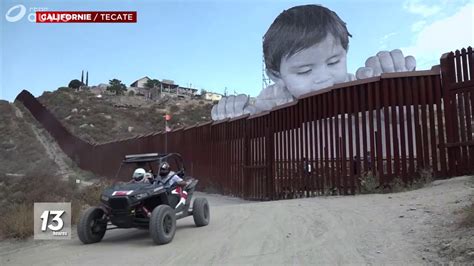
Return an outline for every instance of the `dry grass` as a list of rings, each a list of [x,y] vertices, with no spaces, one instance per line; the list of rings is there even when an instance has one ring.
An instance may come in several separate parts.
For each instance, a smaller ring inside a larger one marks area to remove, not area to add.
[[[469,227],[474,227],[474,203],[471,203],[471,205],[464,208],[462,212],[463,212],[463,219],[461,223],[462,226]]]
[[[376,175],[374,175],[371,171],[363,173],[359,179],[360,183],[360,190],[362,194],[379,193],[395,193],[413,190],[421,188],[433,181],[433,174],[431,169],[420,169],[418,172],[418,176],[413,178],[412,182],[405,183],[400,177],[396,177],[392,179],[390,183],[381,185]]]
[[[378,178],[374,175],[372,171],[369,171],[362,174],[360,180],[359,178],[360,184],[360,190],[362,194],[377,193],[379,193],[379,185]]]
[[[35,175],[33,176],[17,177],[13,179],[10,177],[0,176],[0,192],[4,199],[0,203],[0,208],[4,210],[0,224],[0,239],[5,238],[25,238],[33,235],[33,207],[35,202],[71,202],[72,213],[71,214],[73,224],[76,224],[79,219],[81,211],[86,207],[99,204],[100,194],[103,189],[111,183],[107,181],[103,181],[91,186],[79,188],[75,182],[62,180],[60,177],[47,175]]]
[[[16,203],[3,209],[3,216],[0,223],[0,239],[5,238],[26,238],[32,235],[34,230],[33,223],[33,205],[25,203]]]

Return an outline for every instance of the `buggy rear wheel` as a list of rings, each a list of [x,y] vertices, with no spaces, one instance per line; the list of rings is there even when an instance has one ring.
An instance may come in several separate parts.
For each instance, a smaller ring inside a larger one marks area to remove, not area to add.
[[[104,218],[105,212],[101,208],[97,207],[91,207],[85,211],[82,215],[78,224],[77,229],[78,236],[81,241],[85,244],[89,244],[94,243],[101,241],[105,234],[107,227],[107,222]]]
[[[206,198],[196,198],[193,204],[193,217],[195,224],[197,227],[204,226],[208,225],[210,220],[210,215],[209,206],[208,202]]]
[[[158,205],[152,212],[150,219],[149,228],[150,234],[153,240],[157,244],[166,244],[172,241],[174,237],[176,229],[176,216],[174,210],[170,206],[166,205]]]

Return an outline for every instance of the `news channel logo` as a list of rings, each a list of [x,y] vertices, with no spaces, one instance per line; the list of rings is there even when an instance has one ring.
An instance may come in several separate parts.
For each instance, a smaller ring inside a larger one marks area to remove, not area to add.
[[[48,202],[44,203],[34,203],[34,240],[66,240],[71,239],[71,202],[52,203]]]
[[[6,22],[7,21],[11,23],[17,22],[21,20],[26,16],[28,21],[32,22],[36,22],[36,11],[48,11],[48,8],[44,7],[30,7],[28,8],[24,5],[20,4],[12,6],[8,9],[5,15]]]

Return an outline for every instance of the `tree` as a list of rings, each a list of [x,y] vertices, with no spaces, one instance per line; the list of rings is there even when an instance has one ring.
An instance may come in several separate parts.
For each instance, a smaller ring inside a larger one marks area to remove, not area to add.
[[[148,88],[149,93],[147,97],[150,99],[154,99],[157,95],[160,95],[161,91],[159,88],[161,83],[159,80],[155,79],[150,79],[145,83],[145,87]]]
[[[74,80],[71,80],[68,86],[69,88],[78,89],[82,86],[84,85],[84,83],[77,79],[72,79]]]
[[[111,79],[113,80],[109,80],[109,85],[111,85],[107,87],[107,90],[110,91],[114,92],[117,95],[123,95],[126,90],[126,85],[121,82],[120,80],[116,79]]]
[[[152,89],[151,88],[159,87],[160,85],[160,81],[156,79],[150,79],[146,82],[145,87]]]
[[[203,89],[201,89],[200,96],[201,99],[205,99],[206,94],[207,92],[207,90]]]

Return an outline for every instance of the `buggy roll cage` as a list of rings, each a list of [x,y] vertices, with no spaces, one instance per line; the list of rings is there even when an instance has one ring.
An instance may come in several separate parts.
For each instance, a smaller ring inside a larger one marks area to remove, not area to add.
[[[166,153],[162,154],[156,153],[148,153],[144,154],[139,154],[125,155],[115,176],[117,178],[123,165],[126,164],[135,164],[139,165],[148,163],[148,165],[154,173],[152,163],[157,163],[157,166],[160,166],[163,162],[167,162],[171,164],[173,161],[177,168],[176,174],[181,177],[184,177],[185,169],[182,157],[179,153]]]

